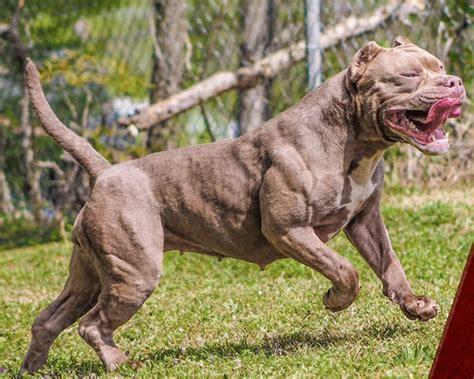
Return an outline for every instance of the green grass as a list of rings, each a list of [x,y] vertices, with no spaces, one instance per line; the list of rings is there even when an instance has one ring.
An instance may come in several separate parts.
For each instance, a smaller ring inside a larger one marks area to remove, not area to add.
[[[160,286],[132,320],[116,333],[116,342],[130,353],[131,358],[143,363],[138,372],[127,366],[120,369],[117,375],[147,377],[219,376],[336,377],[427,377],[473,237],[474,190],[441,191],[428,195],[421,194],[389,196],[384,200],[384,214],[392,241],[415,291],[435,298],[442,308],[439,317],[426,323],[408,321],[398,308],[382,296],[380,283],[342,234],[329,244],[350,259],[360,271],[361,295],[349,309],[334,315],[324,309],[320,298],[330,285],[326,279],[294,261],[285,260],[274,263],[263,272],[255,265],[229,259],[220,263],[215,259],[201,255],[168,253],[165,260],[165,271]],[[71,246],[54,243],[0,252],[0,365],[6,375],[16,374],[27,347],[30,326],[37,313],[51,301],[60,290],[66,278]],[[96,354],[80,339],[76,325],[66,330],[53,345],[47,367],[40,374],[63,377],[105,374]]]

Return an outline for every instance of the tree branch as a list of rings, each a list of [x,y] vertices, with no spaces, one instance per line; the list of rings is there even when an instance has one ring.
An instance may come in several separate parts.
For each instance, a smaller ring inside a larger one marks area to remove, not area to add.
[[[14,14],[10,25],[0,24],[0,36],[9,42],[10,42],[13,48],[14,57],[18,60],[20,68],[24,67],[26,58],[28,54],[28,47],[24,45],[21,39],[19,31],[19,25],[21,13],[24,7],[24,0],[19,0]]]
[[[2,38],[6,39],[6,35],[10,32],[10,24],[0,23],[0,38]]]
[[[209,118],[206,111],[203,103],[198,104],[200,105],[201,113],[204,119],[206,130],[207,131],[212,142],[215,142],[215,137],[212,131],[212,129]]]
[[[236,72],[228,71],[219,72],[168,98],[150,105],[137,114],[132,116],[119,119],[119,124],[125,126],[133,124],[142,129],[146,129],[156,124],[169,119],[201,103],[232,89],[243,89],[253,87],[260,83],[263,79],[269,79],[274,77],[280,72],[289,68],[294,64],[304,59],[305,55],[305,41],[300,41],[288,47],[277,51],[258,61],[254,65],[240,68]],[[398,0],[390,0],[387,4],[378,8],[372,14],[357,18],[352,16],[321,34],[320,44],[322,49],[326,49],[348,39],[375,29],[388,19],[401,17],[413,12],[416,8],[416,2],[409,2]]]
[[[60,180],[64,180],[65,176],[64,172],[56,162],[48,161],[38,161],[37,163],[37,167],[41,169],[50,169],[54,171]]]

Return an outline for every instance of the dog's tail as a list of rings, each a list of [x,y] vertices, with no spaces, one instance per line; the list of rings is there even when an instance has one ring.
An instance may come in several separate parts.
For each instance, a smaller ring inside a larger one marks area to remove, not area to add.
[[[91,144],[68,128],[60,121],[51,108],[45,96],[41,85],[38,71],[35,65],[31,59],[27,58],[25,70],[25,81],[34,111],[46,132],[65,150],[71,154],[88,172],[93,182],[106,168],[110,167],[110,163],[95,150]]]

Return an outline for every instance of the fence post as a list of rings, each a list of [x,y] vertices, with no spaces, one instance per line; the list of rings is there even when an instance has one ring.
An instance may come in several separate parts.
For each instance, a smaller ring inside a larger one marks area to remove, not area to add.
[[[311,90],[317,87],[322,82],[322,61],[320,43],[321,23],[320,18],[321,0],[305,0],[305,22],[306,44],[307,66],[307,70],[308,88]]]

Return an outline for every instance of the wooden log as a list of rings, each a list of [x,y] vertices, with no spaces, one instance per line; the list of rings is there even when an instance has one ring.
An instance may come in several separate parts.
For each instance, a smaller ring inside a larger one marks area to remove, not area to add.
[[[232,89],[243,89],[253,87],[259,84],[263,78],[269,79],[274,77],[282,71],[286,70],[296,63],[302,61],[305,57],[306,41],[300,41],[287,48],[281,49],[258,61],[252,66],[240,68],[236,71],[221,71],[164,100],[155,103],[143,109],[136,115],[119,119],[119,124],[123,126],[134,125],[140,129],[146,129],[158,123],[169,119],[191,108]],[[395,18],[406,15],[413,11],[417,6],[416,2],[406,2],[398,0],[390,0],[387,4],[378,8],[369,15],[358,17],[351,16],[321,34],[321,49],[326,49],[346,39],[352,38],[375,29],[390,18]]]

